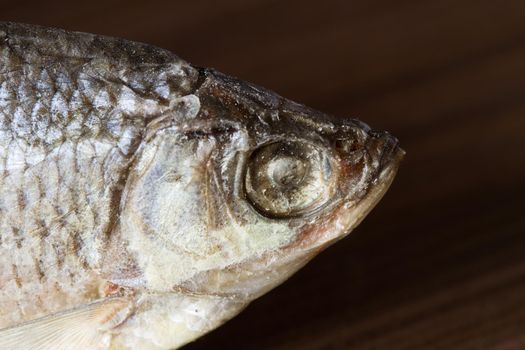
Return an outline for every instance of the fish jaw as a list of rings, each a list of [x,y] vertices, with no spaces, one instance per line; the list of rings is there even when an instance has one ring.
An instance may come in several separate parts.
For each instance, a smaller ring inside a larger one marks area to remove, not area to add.
[[[310,247],[317,251],[320,251],[330,245],[345,237],[353,231],[365,218],[370,212],[381,200],[391,186],[399,168],[400,163],[406,153],[402,149],[397,147],[392,155],[392,159],[385,167],[381,169],[376,179],[364,198],[357,202],[350,200],[342,203],[333,213],[329,222],[325,227],[331,227],[331,229],[317,231],[305,235],[305,239],[299,242],[304,247]]]
[[[332,210],[331,214],[320,220],[304,226],[289,243],[281,247],[223,267],[202,271],[178,286],[183,290],[210,295],[222,295],[231,297],[246,304],[263,295],[284,282],[322,251],[351,233],[380,201],[392,184],[405,153],[398,145],[385,151],[383,165],[372,184],[363,198],[357,201],[348,199]]]
[[[260,278],[251,280],[257,287],[245,288],[245,291],[252,291],[251,298],[256,298],[281,284],[326,248],[350,234],[364,219],[383,197],[391,186],[399,168],[401,162],[406,152],[398,147],[396,139],[396,144],[385,152],[383,156],[384,162],[376,178],[364,197],[360,201],[350,200],[345,201],[333,210],[332,214],[323,220],[306,226],[297,235],[296,240],[278,251],[251,262],[250,272],[251,276],[257,270]],[[238,271],[236,275],[241,276],[243,271]]]

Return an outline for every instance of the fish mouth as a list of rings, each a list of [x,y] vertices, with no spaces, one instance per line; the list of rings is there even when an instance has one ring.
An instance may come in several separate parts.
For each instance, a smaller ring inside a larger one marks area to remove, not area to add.
[[[379,177],[384,170],[388,170],[392,163],[396,167],[398,167],[401,160],[405,156],[405,151],[399,147],[399,141],[394,137],[388,133],[384,133],[383,139],[385,140],[384,142],[380,160],[379,165],[380,172]]]
[[[375,174],[376,181],[381,181],[383,172],[388,172],[388,168],[393,164],[398,166],[405,153],[399,146],[399,140],[387,132],[368,131],[369,136],[365,146],[368,153],[373,160],[374,167],[376,171]]]
[[[384,145],[385,154],[382,158],[383,162],[374,180],[370,185],[366,194],[358,202],[352,201],[341,204],[331,215],[332,224],[339,228],[323,235],[319,235],[316,244],[311,246],[310,251],[317,253],[322,250],[350,234],[355,227],[357,227],[382,198],[390,187],[397,173],[401,161],[406,153],[398,146],[397,140],[393,139]]]
[[[381,144],[382,144],[376,176],[367,193],[353,208],[351,217],[347,217],[345,221],[346,233],[341,236],[343,237],[347,235],[357,226],[361,223],[361,222],[383,197],[391,185],[398,171],[401,161],[406,154],[404,150],[399,147],[399,143],[397,139],[389,134],[385,132],[380,135]]]

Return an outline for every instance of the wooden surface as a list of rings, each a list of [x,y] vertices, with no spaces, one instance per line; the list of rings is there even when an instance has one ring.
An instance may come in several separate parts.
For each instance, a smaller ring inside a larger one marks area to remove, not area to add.
[[[1,3],[0,20],[13,20],[118,36],[165,46],[194,64],[214,67],[226,73],[263,85],[295,100],[333,114],[357,116],[377,128],[389,130],[399,138],[408,155],[390,192],[359,228],[345,240],[330,248],[285,284],[251,305],[243,314],[221,328],[184,349],[193,350],[216,349],[324,349],[382,349],[397,350],[420,349],[525,349],[525,0],[456,0],[242,1],[85,1],[78,5],[68,1],[10,1]]]

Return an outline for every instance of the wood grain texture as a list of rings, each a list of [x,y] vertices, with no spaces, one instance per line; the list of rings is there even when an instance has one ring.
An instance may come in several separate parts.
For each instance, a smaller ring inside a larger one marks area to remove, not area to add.
[[[358,350],[379,349],[480,349],[509,350],[525,348],[525,5],[524,0],[431,0],[269,1],[155,1],[139,2],[95,0],[78,4],[65,1],[3,2],[0,20],[13,20],[123,37],[166,47],[194,64],[215,67],[221,71],[261,85],[313,107],[335,114],[357,116],[376,128],[389,130],[400,139],[407,154],[397,179],[387,196],[351,236],[329,249],[281,287],[254,303],[241,315],[218,330],[188,346],[188,350],[221,349],[354,349]]]

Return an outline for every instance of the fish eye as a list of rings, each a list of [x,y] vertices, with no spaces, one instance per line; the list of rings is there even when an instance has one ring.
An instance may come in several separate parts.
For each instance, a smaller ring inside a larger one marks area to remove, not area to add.
[[[247,198],[255,209],[265,216],[275,218],[295,217],[309,214],[323,207],[333,195],[337,177],[332,166],[331,155],[321,147],[304,141],[290,141],[286,140],[263,145],[254,151],[248,161],[245,179],[245,185]]]

